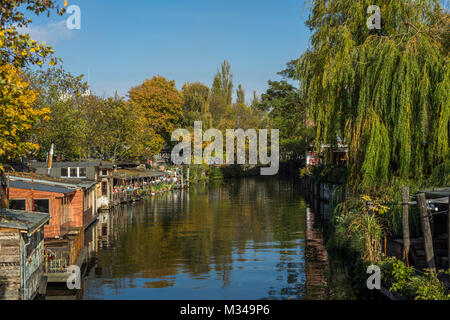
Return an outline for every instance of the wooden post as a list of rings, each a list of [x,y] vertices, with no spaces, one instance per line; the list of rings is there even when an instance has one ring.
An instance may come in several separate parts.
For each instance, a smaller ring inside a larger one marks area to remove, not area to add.
[[[368,201],[367,203],[367,207],[369,215],[372,216],[373,216],[374,205],[373,201]]]
[[[183,182],[184,178],[184,175],[182,170],[183,170],[181,167],[181,188],[183,191],[184,187],[184,180]]]
[[[427,264],[431,272],[435,273],[436,271],[435,260],[434,256],[433,243],[433,239],[430,226],[428,211],[428,207],[425,195],[426,194],[422,193],[417,195],[418,204],[420,215],[423,235]]]
[[[187,186],[189,189],[190,179],[190,167],[188,167],[187,170]]]
[[[409,187],[403,187],[402,190],[402,214],[403,236],[403,260],[406,260],[408,267],[409,265],[409,259],[410,241],[409,218]]]

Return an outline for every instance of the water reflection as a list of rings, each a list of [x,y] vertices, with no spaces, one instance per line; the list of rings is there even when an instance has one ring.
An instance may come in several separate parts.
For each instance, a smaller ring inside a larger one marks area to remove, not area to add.
[[[252,178],[228,181],[224,183],[194,186],[188,191],[167,193],[101,216],[97,226],[98,250],[93,268],[88,272],[84,285],[83,299],[306,299],[305,288],[304,238],[306,205],[295,182],[268,178]]]

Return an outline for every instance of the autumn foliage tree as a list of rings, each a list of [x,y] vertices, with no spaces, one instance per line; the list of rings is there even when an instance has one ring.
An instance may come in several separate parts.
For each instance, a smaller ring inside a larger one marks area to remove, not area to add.
[[[87,146],[90,148],[89,153],[96,158],[106,159],[114,162],[119,159],[132,159],[149,158],[157,154],[161,149],[164,142],[162,138],[154,132],[142,108],[123,99],[117,96],[105,99],[92,96],[86,98],[91,102],[85,103],[85,114],[89,122],[88,142]]]
[[[170,141],[170,135],[176,128],[176,124],[179,123],[182,113],[182,108],[183,100],[182,95],[175,86],[175,81],[170,81],[161,76],[155,76],[150,80],[146,80],[140,85],[130,89],[128,95],[131,103],[142,109],[149,123],[149,128],[153,129],[155,134],[159,136],[166,141]]]
[[[46,120],[49,109],[38,109],[34,108],[37,92],[29,88],[29,83],[23,80],[23,73],[16,67],[11,64],[0,64],[0,208],[8,207],[6,189],[6,180],[2,163],[9,162],[18,159],[31,151],[38,149],[38,146],[30,141],[31,136],[37,125],[40,120]]]
[[[49,14],[55,8],[58,14],[62,14],[65,10],[57,8],[56,1],[20,0],[2,0],[1,4],[0,27],[0,84],[1,96],[0,106],[2,111],[0,125],[2,132],[0,147],[0,159],[4,161],[19,158],[31,150],[36,149],[36,145],[28,141],[31,133],[40,119],[43,119],[49,110],[45,108],[36,111],[33,107],[37,96],[37,92],[29,88],[29,83],[23,80],[22,68],[36,64],[41,65],[47,58],[51,58],[50,62],[54,64],[56,60],[50,57],[54,50],[44,44],[39,44],[30,38],[29,34],[22,34],[18,32],[17,28],[28,26],[32,21],[23,11],[27,11],[38,15],[44,13]]]
[[[29,151],[34,150],[37,146],[29,141],[30,134],[39,120],[43,120],[48,111],[47,109],[34,110],[33,105],[37,92],[30,90],[27,82],[23,81],[21,68],[36,65],[41,65],[50,57],[50,64],[55,64],[57,60],[51,57],[53,50],[44,43],[39,44],[30,38],[29,34],[20,34],[16,28],[27,27],[32,21],[29,17],[29,12],[37,15],[44,13],[50,14],[51,10],[56,9],[58,14],[62,14],[65,10],[57,8],[56,1],[48,0],[44,1],[36,0],[1,0],[0,27],[0,131],[2,131],[0,139],[0,161],[8,161],[22,157]],[[6,180],[1,165],[0,167],[0,207],[6,207]]]
[[[39,94],[35,104],[37,109],[50,109],[50,121],[39,122],[39,132],[33,136],[33,141],[40,145],[40,152],[34,155],[44,161],[47,152],[53,143],[55,147],[55,156],[66,161],[85,159],[101,159],[115,161],[121,159],[132,159],[149,158],[158,153],[164,142],[160,136],[155,134],[142,108],[116,95],[110,98],[103,98],[92,94],[83,80],[83,76],[74,76],[60,68],[51,68],[28,73],[27,76],[33,87]]]
[[[49,108],[34,108],[34,104],[37,96],[37,92],[29,88],[29,83],[23,80],[23,73],[11,64],[5,64],[0,66],[0,95],[1,99],[0,108],[0,161],[5,162],[15,160],[19,158],[28,152],[37,149],[38,145],[31,142],[30,138],[40,120],[48,120]]]
[[[38,42],[30,38],[30,34],[18,32],[18,28],[28,27],[32,21],[29,14],[30,13],[37,15],[45,14],[49,15],[53,11],[60,15],[64,14],[65,10],[61,5],[58,6],[59,1],[49,0],[1,0],[0,31],[0,64],[6,64],[10,63],[17,67],[37,65],[42,65],[46,59],[50,59],[50,64],[54,64],[58,61],[51,56],[54,52],[52,48],[44,43],[39,44]]]

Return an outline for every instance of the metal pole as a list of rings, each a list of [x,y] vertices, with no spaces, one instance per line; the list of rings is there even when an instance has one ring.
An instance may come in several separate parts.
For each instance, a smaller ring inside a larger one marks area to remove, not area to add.
[[[47,174],[50,175],[52,166],[53,155],[54,151],[54,144],[52,144],[51,147],[48,157],[48,163],[47,170]]]

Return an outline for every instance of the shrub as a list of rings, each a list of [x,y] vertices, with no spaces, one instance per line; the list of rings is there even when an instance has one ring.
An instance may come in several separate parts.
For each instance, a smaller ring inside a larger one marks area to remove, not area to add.
[[[448,271],[445,272],[441,271],[438,274],[427,271],[424,276],[416,275],[414,268],[408,267],[401,261],[395,258],[384,258],[379,264],[382,274],[382,279],[383,285],[393,292],[407,299],[424,300],[450,300],[450,295],[445,294],[445,288],[442,282],[439,282],[438,275],[445,273],[448,274]]]

